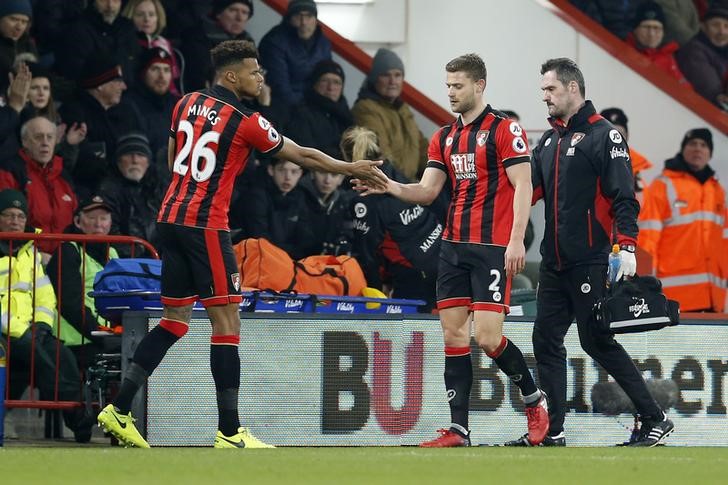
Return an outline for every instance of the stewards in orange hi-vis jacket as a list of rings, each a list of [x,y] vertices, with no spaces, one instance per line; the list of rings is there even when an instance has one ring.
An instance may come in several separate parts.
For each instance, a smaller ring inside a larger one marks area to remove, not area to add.
[[[712,156],[713,146],[712,134],[706,127],[688,131],[683,138],[680,151],[674,158],[667,160],[661,175],[652,182],[645,192],[644,202],[639,218],[639,245],[652,255],[655,274],[662,282],[666,297],[679,300],[682,311],[701,311],[724,312],[726,300],[726,278],[728,274],[728,258],[726,254],[727,237],[725,191],[718,181],[714,171],[708,164]]]

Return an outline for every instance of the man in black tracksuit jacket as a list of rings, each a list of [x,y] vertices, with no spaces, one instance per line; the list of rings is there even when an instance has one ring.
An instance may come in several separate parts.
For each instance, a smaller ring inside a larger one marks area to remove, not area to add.
[[[591,102],[584,99],[584,79],[578,67],[571,59],[548,60],[541,68],[543,97],[548,107],[552,128],[543,135],[532,155],[532,178],[534,186],[534,201],[543,198],[545,203],[545,232],[541,247],[542,258],[537,299],[537,314],[532,335],[540,386],[549,396],[550,429],[544,445],[563,445],[567,382],[566,353],[563,341],[572,321],[576,318],[581,347],[616,380],[634,404],[642,420],[641,434],[633,444],[639,446],[654,446],[671,431],[673,426],[649,392],[642,376],[623,347],[610,335],[599,330],[593,318],[593,305],[606,294],[607,259],[612,243],[612,229],[621,248],[622,270],[627,277],[633,275],[636,268],[634,253],[638,231],[637,220],[639,205],[635,198],[628,146],[616,129],[596,112]],[[529,445],[524,437],[506,444],[513,445]]]

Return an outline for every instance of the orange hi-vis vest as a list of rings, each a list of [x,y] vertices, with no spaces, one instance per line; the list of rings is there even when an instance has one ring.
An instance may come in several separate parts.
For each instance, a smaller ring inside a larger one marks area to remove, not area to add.
[[[723,312],[726,307],[726,279],[728,275],[728,227],[726,223],[726,192],[713,176],[702,185],[692,174],[682,171],[665,169],[644,192],[644,203],[639,216],[639,231],[638,245],[653,256],[654,273],[662,282],[665,295],[680,302],[681,311],[708,310]]]

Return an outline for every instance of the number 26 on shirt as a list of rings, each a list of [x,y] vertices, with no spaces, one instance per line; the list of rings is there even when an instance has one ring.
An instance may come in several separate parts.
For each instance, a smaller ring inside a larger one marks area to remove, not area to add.
[[[178,153],[174,161],[173,167],[172,171],[184,177],[191,168],[191,177],[198,182],[203,182],[209,179],[213,174],[216,164],[216,155],[215,151],[206,145],[212,143],[217,144],[221,135],[218,131],[209,131],[202,134],[196,142],[194,142],[194,129],[192,124],[186,120],[181,120],[177,128],[185,134],[185,140],[181,149]],[[187,163],[190,153],[189,162]]]

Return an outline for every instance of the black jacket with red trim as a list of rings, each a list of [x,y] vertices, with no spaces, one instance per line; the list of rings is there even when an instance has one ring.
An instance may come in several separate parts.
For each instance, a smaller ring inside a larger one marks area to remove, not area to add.
[[[393,265],[420,270],[424,277],[435,278],[437,271],[443,226],[441,219],[449,202],[444,190],[431,206],[424,207],[407,203],[387,194],[355,197],[352,202],[353,216],[353,252],[362,267],[369,286],[381,289],[380,265]],[[395,168],[390,161],[386,160],[380,168],[389,177],[401,183],[408,183],[409,179]]]
[[[640,206],[635,198],[634,185],[628,146],[614,126],[597,113],[591,102],[587,101],[565,126],[560,120],[549,118],[552,128],[545,133],[534,150],[532,158],[532,177],[534,188],[534,202],[543,197],[545,204],[545,231],[540,250],[543,264],[552,269],[561,270],[583,264],[606,264],[612,242],[635,245],[638,232],[637,221]]]

